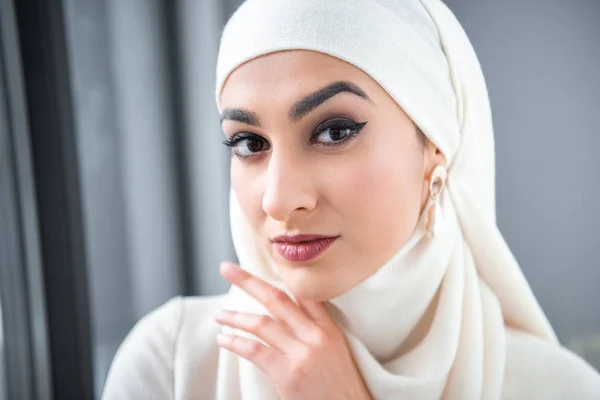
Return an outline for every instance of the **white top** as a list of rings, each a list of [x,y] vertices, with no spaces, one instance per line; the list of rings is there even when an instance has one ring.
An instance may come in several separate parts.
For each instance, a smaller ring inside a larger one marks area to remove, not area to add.
[[[176,297],[150,313],[139,321],[122,344],[113,361],[103,393],[102,400],[155,399],[217,399],[217,370],[219,350],[215,337],[221,328],[213,319],[213,314],[224,305],[225,295],[202,297]],[[527,334],[507,329],[507,358],[502,395],[502,399],[536,399],[600,400],[600,375],[578,356],[564,348]]]

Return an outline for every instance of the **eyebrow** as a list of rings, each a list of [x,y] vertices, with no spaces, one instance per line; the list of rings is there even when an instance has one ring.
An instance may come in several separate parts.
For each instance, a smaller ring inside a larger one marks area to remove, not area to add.
[[[329,99],[338,94],[346,92],[353,94],[371,102],[371,100],[365,92],[354,83],[347,81],[336,81],[304,97],[292,105],[288,114],[289,119],[293,121],[299,120]],[[225,120],[238,121],[256,127],[260,127],[260,123],[257,114],[247,110],[235,108],[229,108],[222,111],[220,118],[221,123]]]

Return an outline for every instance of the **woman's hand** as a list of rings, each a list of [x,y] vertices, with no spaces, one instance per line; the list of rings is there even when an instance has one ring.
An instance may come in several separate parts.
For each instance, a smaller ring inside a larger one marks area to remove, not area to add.
[[[321,302],[303,301],[299,300],[298,305],[283,292],[246,272],[233,263],[222,263],[221,274],[230,282],[239,287],[262,304],[272,317],[268,316],[222,310],[215,315],[217,322],[252,334],[269,345],[235,335],[219,335],[218,342],[220,346],[250,361],[269,376],[283,400],[314,400],[323,399],[366,400],[371,398],[347,345],[344,336]]]

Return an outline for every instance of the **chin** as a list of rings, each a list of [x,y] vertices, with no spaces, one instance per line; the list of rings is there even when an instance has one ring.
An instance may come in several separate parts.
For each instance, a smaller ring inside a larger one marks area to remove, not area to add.
[[[339,287],[332,285],[333,277],[323,274],[323,270],[313,266],[309,267],[281,265],[280,270],[282,278],[286,286],[296,299],[308,301],[327,301],[342,294]]]
[[[323,302],[329,300],[335,296],[323,291],[318,288],[304,286],[298,287],[294,286],[290,287],[290,291],[296,299],[307,301]]]

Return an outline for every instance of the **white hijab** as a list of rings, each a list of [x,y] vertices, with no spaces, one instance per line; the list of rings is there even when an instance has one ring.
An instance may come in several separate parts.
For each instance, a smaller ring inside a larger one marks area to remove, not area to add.
[[[232,15],[223,32],[217,68],[216,96],[218,105],[224,80],[237,66],[260,55],[280,50],[301,49],[314,50],[335,56],[360,68],[380,84],[445,155],[448,162],[448,178],[441,200],[444,230],[432,239],[425,235],[423,215],[415,232],[398,253],[372,276],[345,294],[330,301],[328,307],[341,326],[371,393],[378,399],[488,399],[500,397],[506,361],[505,326],[510,326],[556,343],[555,335],[496,225],[495,216],[495,177],[493,132],[488,95],[480,66],[470,42],[452,12],[440,0],[248,0]],[[217,399],[276,399],[277,395],[268,378],[255,366],[232,353],[221,349],[219,357]],[[287,292],[272,258],[260,249],[232,190],[231,195],[231,224],[234,243],[242,268]],[[229,293],[229,308],[248,312],[267,313],[258,303],[233,286]],[[244,332],[233,330],[237,334],[250,336]]]

